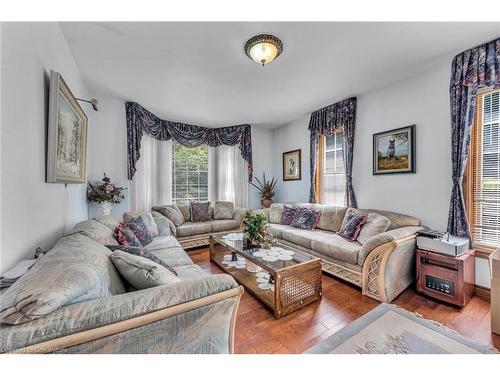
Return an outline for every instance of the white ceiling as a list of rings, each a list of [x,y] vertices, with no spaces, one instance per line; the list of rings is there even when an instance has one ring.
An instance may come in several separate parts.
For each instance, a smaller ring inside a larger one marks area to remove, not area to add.
[[[441,57],[449,56],[500,36],[500,23],[352,23],[287,22],[283,23],[241,22],[185,23],[163,22],[159,23],[61,23],[62,30],[90,91],[96,98],[110,96],[136,101],[162,118],[206,126],[218,126],[248,123],[275,127],[298,118],[309,112],[352,95],[356,95],[415,74],[424,69]],[[244,54],[243,46],[247,39],[259,33],[271,33],[283,40],[284,50],[281,56],[272,63],[263,67],[255,63]]]

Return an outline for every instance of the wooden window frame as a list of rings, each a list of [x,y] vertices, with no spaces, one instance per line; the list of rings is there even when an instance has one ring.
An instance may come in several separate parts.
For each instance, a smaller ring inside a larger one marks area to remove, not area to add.
[[[318,139],[318,146],[316,158],[315,184],[316,203],[322,204],[323,186],[323,174],[325,163],[326,135],[320,135]],[[335,130],[335,132],[344,132],[344,127],[342,126]]]
[[[322,199],[323,181],[323,173],[325,160],[324,159],[324,154],[326,142],[326,135],[320,135],[318,141],[318,148],[316,157],[317,165],[316,163],[315,184],[315,188],[316,202],[320,204]]]
[[[471,130],[468,158],[462,184],[465,204],[469,225],[471,238],[473,243],[473,228],[475,220],[474,209],[474,187],[480,177],[478,174],[481,169],[481,161],[479,157],[479,145],[481,141],[482,133],[481,129],[483,110],[482,105],[484,95],[490,92],[492,90],[485,90],[477,94],[476,101],[476,105],[473,123]],[[495,249],[476,245],[474,248],[477,257],[488,259]]]

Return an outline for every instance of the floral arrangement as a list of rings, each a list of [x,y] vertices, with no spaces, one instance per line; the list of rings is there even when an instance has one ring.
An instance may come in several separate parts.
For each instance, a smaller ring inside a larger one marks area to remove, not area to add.
[[[243,220],[243,231],[245,240],[249,243],[255,245],[261,246],[262,248],[269,249],[272,247],[274,239],[271,233],[267,229],[267,220],[265,216],[261,214],[252,215],[249,211],[245,216]]]
[[[262,199],[271,199],[273,198],[275,194],[274,190],[277,182],[274,177],[270,180],[267,180],[266,177],[265,172],[263,175],[263,179],[261,182],[256,176],[255,179],[257,181],[258,185],[255,184],[251,182],[249,183],[253,186],[258,190],[260,194]]]
[[[100,203],[113,203],[117,204],[121,202],[125,198],[123,194],[125,188],[119,187],[112,183],[110,179],[104,174],[102,181],[95,182],[93,183],[89,182],[87,189],[87,197],[88,201],[93,202]]]

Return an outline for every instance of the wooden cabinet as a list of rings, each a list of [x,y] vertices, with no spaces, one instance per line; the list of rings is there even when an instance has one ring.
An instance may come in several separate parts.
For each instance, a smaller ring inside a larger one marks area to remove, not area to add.
[[[453,257],[427,251],[423,250],[417,249],[416,273],[417,277],[417,291],[421,293],[439,300],[460,306],[466,305],[474,293],[475,283],[475,268],[474,251],[471,250],[459,257]]]

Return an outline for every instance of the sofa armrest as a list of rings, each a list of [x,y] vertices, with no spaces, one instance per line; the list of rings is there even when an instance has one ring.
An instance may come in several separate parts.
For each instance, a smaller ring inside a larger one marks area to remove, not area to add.
[[[173,222],[169,219],[158,212],[156,211],[151,211],[151,213],[155,222],[156,223],[159,230],[159,236],[171,236],[169,235],[177,236],[177,231],[175,226]]]
[[[197,279],[183,281],[176,283],[95,300],[87,301],[70,305],[63,307],[44,317],[21,325],[12,326],[2,325],[0,329],[0,352],[20,351],[25,352],[41,352],[59,350],[63,348],[61,342],[66,337],[76,337],[82,343],[101,337],[94,334],[89,337],[88,332],[103,330],[106,335],[110,334],[110,327],[117,325],[120,332],[156,321],[145,321],[144,317],[167,312],[179,314],[219,300],[239,296],[241,291],[233,278],[225,274],[216,274]],[[120,322],[131,322],[139,319],[139,325],[133,326],[120,327]],[[48,341],[53,342],[43,344]],[[157,320],[163,317],[159,316]]]
[[[382,245],[392,242],[392,241],[399,242],[409,239],[415,238],[417,231],[418,231],[424,228],[421,226],[407,226],[392,230],[381,233],[371,238],[365,242],[360,251],[358,257],[358,264],[362,266],[364,263],[368,255],[376,248]]]
[[[261,214],[265,216],[267,221],[269,222],[270,216],[270,208],[264,208],[262,209],[258,209],[252,210],[252,215],[254,215]]]
[[[362,293],[377,300],[385,303],[389,303],[408,287],[414,280],[415,266],[416,232],[424,227],[419,226],[406,226],[380,234],[367,241],[360,252],[358,261],[362,261],[363,270],[362,285]]]
[[[249,209],[241,207],[236,207],[234,208],[233,219],[236,220],[239,224],[241,226],[243,219],[246,214],[249,210]]]

